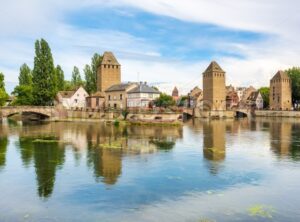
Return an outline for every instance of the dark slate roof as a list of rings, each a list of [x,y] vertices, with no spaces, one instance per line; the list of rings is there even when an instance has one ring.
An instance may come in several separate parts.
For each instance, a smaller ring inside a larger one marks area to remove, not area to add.
[[[257,101],[256,100],[259,94],[259,91],[255,91],[251,93],[247,100],[253,101]]]
[[[160,94],[160,92],[155,89],[154,88],[147,85],[143,83],[140,84],[136,87],[133,89],[129,91],[128,90],[128,94],[133,93],[147,93]]]
[[[275,79],[289,79],[289,77],[286,72],[280,70],[280,71],[277,72],[272,79],[272,80]]]
[[[63,98],[70,98],[77,92],[75,91],[59,91],[58,94],[59,95]]]
[[[101,64],[116,65],[120,65],[119,63],[112,52],[104,52],[103,57],[101,63]]]
[[[217,62],[213,61],[212,61],[205,71],[204,73],[211,72],[221,72],[225,73],[222,69]]]
[[[106,92],[121,91],[125,91],[126,89],[136,83],[123,83],[119,84],[113,85],[106,90],[104,91]]]

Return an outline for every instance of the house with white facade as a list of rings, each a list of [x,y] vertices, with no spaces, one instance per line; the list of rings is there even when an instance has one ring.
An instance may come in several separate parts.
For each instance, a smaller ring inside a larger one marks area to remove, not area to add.
[[[58,104],[62,104],[65,108],[69,109],[74,108],[85,108],[86,106],[86,97],[90,96],[89,95],[83,87],[79,87],[77,90],[71,91],[59,91],[57,94],[56,98],[56,102],[58,102]]]
[[[138,86],[127,92],[128,95],[127,100],[127,107],[130,108],[149,108],[152,104],[153,106],[153,101],[159,97],[160,96],[160,92],[152,87],[149,86],[145,83],[139,83]]]
[[[263,99],[261,93],[259,91],[255,91],[254,93],[253,91],[247,99],[247,104],[248,108],[262,109],[263,109]]]

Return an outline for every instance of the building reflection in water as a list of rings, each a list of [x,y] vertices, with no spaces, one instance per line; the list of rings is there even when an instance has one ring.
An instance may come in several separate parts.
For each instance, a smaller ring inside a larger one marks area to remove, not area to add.
[[[270,125],[270,136],[271,148],[275,154],[281,157],[289,155],[291,145],[292,125],[291,123],[287,122],[282,122],[272,121]]]
[[[19,136],[19,150],[23,165],[26,168],[35,167],[38,195],[42,198],[49,198],[53,192],[55,184],[56,171],[62,167],[65,161],[65,149],[72,149],[74,154],[75,163],[79,165],[83,155],[87,156],[87,163],[90,169],[92,169],[94,177],[97,182],[102,182],[108,185],[114,185],[118,180],[122,173],[122,157],[130,155],[147,155],[162,150],[171,150],[174,146],[177,139],[182,137],[182,127],[132,126],[122,126],[116,127],[112,125],[98,124],[58,123],[48,123],[50,124],[30,125],[24,124],[16,128],[16,132]],[[5,162],[5,156],[1,155],[6,152],[7,140],[2,139],[0,143],[0,168]]]
[[[203,122],[203,152],[204,158],[208,160],[209,167],[212,174],[217,174],[219,170],[220,166],[220,164],[225,158],[226,151],[225,148],[226,144],[225,140],[226,126],[226,122],[221,120],[214,120],[207,122]]]
[[[116,183],[122,172],[122,156],[150,154],[156,152],[161,149],[165,150],[169,150],[174,147],[176,139],[182,137],[182,128],[174,127],[157,127],[153,126],[149,127],[143,126],[129,126],[125,127],[105,126],[100,126],[100,130],[95,129],[92,127],[88,132],[87,137],[89,141],[88,154],[88,165],[94,167],[94,174],[97,182],[100,180],[108,185],[112,185]]]

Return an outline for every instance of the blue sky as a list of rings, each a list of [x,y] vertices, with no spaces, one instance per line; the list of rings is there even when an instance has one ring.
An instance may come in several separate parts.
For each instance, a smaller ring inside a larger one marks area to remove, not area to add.
[[[269,84],[269,79],[277,70],[300,65],[300,45],[299,34],[300,16],[297,10],[300,5],[296,0],[290,0],[283,2],[279,0],[242,0],[215,1],[199,0],[150,0],[138,1],[128,0],[89,0],[83,1],[77,0],[61,2],[57,0],[29,0],[25,2],[21,0],[3,0],[0,9],[0,71],[5,74],[7,88],[10,92],[18,81],[19,67],[25,62],[32,67],[34,54],[34,40],[41,38],[45,38],[51,46],[55,64],[59,64],[63,67],[67,80],[71,75],[72,67],[76,64],[81,70],[85,64],[89,63],[94,52],[101,53],[107,50],[114,52],[122,66],[122,81],[134,81],[138,79],[153,83],[160,83],[162,90],[168,91],[177,84],[181,92],[185,92],[197,85],[201,86],[201,74],[212,59],[216,60],[227,73],[227,83],[239,86],[253,85],[257,87]]]

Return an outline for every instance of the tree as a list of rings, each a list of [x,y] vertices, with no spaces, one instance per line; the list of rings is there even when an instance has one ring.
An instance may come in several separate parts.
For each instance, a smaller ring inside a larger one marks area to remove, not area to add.
[[[84,69],[85,78],[86,82],[85,88],[86,90],[89,94],[93,92],[95,92],[95,88],[93,80],[93,73],[91,67],[88,65],[86,65]]]
[[[258,90],[261,94],[263,99],[264,107],[265,108],[269,107],[269,98],[270,88],[268,87],[262,87]]]
[[[188,96],[184,96],[180,97],[178,104],[178,106],[182,106],[181,107],[185,105],[187,100],[188,100]]]
[[[165,108],[170,106],[174,106],[176,102],[175,101],[172,96],[170,96],[164,93],[160,94],[160,97],[155,100],[154,103],[157,107],[165,107]]]
[[[12,103],[15,105],[32,105],[34,101],[32,90],[32,86],[28,85],[20,85],[16,87],[15,88],[12,94],[16,96],[16,100]]]
[[[60,65],[57,65],[55,69],[55,73],[56,87],[58,91],[60,91],[64,90],[64,85],[65,87],[64,82],[65,84],[64,76],[64,72],[61,67]]]
[[[19,79],[19,85],[24,85],[31,86],[32,84],[32,74],[31,70],[27,65],[25,62],[20,68]]]
[[[35,49],[34,68],[32,73],[33,87],[32,92],[33,90],[33,105],[53,105],[53,100],[56,94],[55,74],[55,70],[51,50],[47,42],[43,39],[35,41]]]
[[[1,106],[5,105],[7,98],[8,100],[8,95],[5,90],[4,75],[4,74],[0,72],[0,106]]]
[[[91,61],[91,65],[86,65],[84,69],[86,84],[86,89],[88,93],[93,93],[97,91],[97,74],[98,68],[100,65],[102,61],[102,56],[98,55],[100,54],[95,53],[92,58]]]
[[[292,83],[292,100],[294,105],[297,104],[299,104],[300,100],[300,67],[293,67],[293,68],[286,70],[286,72],[290,78]]]
[[[71,84],[75,87],[77,87],[81,86],[83,82],[82,81],[79,69],[77,68],[79,67],[74,66],[72,74]]]

